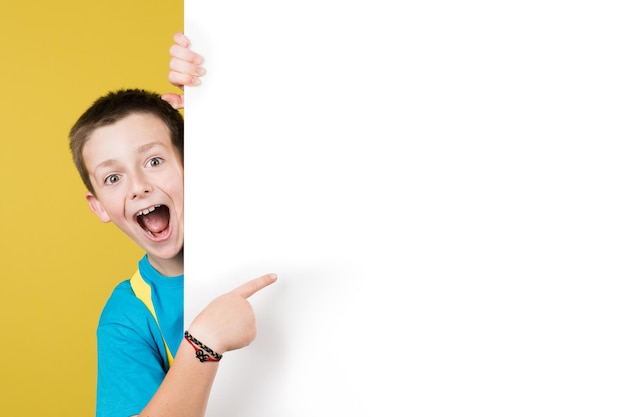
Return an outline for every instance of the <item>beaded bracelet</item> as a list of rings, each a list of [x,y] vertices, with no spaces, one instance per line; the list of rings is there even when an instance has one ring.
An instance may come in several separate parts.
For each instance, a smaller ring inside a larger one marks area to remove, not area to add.
[[[216,362],[221,360],[222,355],[217,353],[207,346],[195,338],[187,331],[185,331],[184,335],[189,344],[193,347],[196,353],[196,356],[200,362],[205,362],[209,361]]]

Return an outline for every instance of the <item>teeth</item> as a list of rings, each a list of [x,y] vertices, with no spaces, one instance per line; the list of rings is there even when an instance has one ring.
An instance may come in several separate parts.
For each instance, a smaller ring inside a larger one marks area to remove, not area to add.
[[[137,216],[144,215],[149,214],[147,213],[153,212],[156,208],[160,206],[161,205],[156,205],[138,212]]]

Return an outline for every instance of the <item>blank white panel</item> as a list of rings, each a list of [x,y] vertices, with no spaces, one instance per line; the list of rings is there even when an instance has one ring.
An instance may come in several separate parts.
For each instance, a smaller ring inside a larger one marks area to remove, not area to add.
[[[186,89],[186,322],[190,321],[213,297],[265,272],[277,272],[280,281],[250,298],[257,314],[258,336],[250,347],[225,354],[206,414],[227,417],[266,416],[486,416],[625,415],[626,371],[624,325],[625,181],[626,41],[625,15],[619,2],[534,1],[504,6],[503,2],[323,1],[185,1],[185,31],[205,59],[208,72],[200,87]]]

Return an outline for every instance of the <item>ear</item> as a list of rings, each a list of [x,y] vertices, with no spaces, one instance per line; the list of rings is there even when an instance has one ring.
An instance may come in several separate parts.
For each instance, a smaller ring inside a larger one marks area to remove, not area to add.
[[[89,204],[90,209],[93,213],[97,215],[100,220],[104,223],[110,222],[111,220],[106,211],[95,195],[90,192],[86,192],[86,198]]]

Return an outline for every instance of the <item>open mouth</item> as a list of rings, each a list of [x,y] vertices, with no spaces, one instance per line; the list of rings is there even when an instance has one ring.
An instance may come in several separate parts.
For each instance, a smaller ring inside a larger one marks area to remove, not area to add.
[[[169,229],[170,215],[170,211],[168,207],[163,205],[156,205],[143,210],[136,215],[136,221],[149,236],[156,238],[162,237],[166,235]]]

